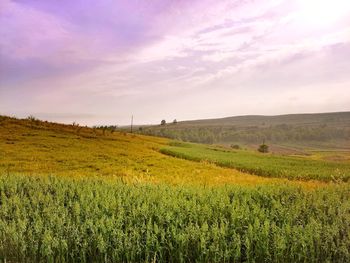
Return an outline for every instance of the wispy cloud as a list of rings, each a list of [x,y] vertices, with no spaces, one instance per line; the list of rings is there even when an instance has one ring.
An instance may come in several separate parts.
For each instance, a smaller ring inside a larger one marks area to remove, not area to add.
[[[179,119],[257,113],[278,113],[298,111],[309,111],[346,110],[344,105],[350,101],[348,96],[340,96],[348,91],[350,63],[350,9],[343,9],[338,18],[326,24],[305,19],[305,9],[301,1],[272,0],[262,1],[229,0],[217,1],[212,0],[176,1],[167,0],[141,1],[134,0],[102,1],[84,0],[70,1],[0,0],[0,109],[1,113],[16,114],[36,113],[46,118],[50,116],[69,122],[82,120],[90,125],[99,122],[127,122],[131,112],[138,117],[139,122],[154,122],[166,117]],[[310,95],[320,90],[318,97]],[[273,100],[273,104],[267,104],[265,100]]]

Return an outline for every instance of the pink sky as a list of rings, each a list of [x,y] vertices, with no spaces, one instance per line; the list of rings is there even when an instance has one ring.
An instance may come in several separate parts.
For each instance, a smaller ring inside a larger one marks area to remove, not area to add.
[[[201,0],[153,0],[149,1],[131,0],[112,1],[74,0],[51,1],[37,0],[0,0],[0,114],[22,117],[33,115],[39,118],[69,123],[74,121],[83,124],[127,124],[133,114],[137,123],[158,123],[161,119],[180,120],[252,114],[276,114],[310,112],[350,111],[350,2],[343,0],[326,1],[306,0],[227,1]]]

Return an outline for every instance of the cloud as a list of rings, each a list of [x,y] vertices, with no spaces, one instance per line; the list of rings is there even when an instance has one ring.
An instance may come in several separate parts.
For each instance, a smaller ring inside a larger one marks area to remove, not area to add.
[[[350,61],[350,28],[347,20],[327,27],[311,25],[301,23],[298,6],[294,2],[283,0],[254,1],[238,0],[216,1],[212,0],[178,1],[165,0],[143,1],[132,0],[108,1],[79,0],[73,1],[0,0],[0,111],[5,112],[23,114],[27,112],[40,114],[44,116],[70,121],[69,113],[78,114],[71,116],[90,124],[109,122],[127,123],[132,112],[142,122],[152,122],[170,116],[178,119],[211,117],[251,113],[281,113],[293,110],[334,109],[337,101],[343,106],[349,100],[348,96],[336,97],[348,90]],[[311,93],[316,93],[323,97],[311,98]],[[317,93],[318,88],[325,92]],[[309,106],[306,98],[310,98]]]
[[[60,20],[56,16],[38,11],[33,8],[21,5],[11,1],[4,1],[2,5],[0,16],[0,22],[2,26],[0,28],[0,45],[1,55],[5,55],[15,59],[23,60],[29,58],[42,58],[49,59],[61,55],[78,52],[78,47],[72,47],[73,37],[69,33],[71,25]]]

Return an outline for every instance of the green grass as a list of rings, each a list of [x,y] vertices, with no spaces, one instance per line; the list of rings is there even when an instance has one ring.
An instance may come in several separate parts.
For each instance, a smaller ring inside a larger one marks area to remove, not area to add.
[[[252,188],[233,186],[210,188],[144,184],[126,184],[118,180],[107,180],[100,178],[75,179],[66,177],[24,176],[10,174],[0,176],[0,261],[15,262],[184,262],[350,262],[350,189],[344,185],[325,187],[312,192],[289,186],[267,186]]]
[[[306,157],[295,157],[256,153],[252,151],[239,150],[235,151],[219,147],[208,146],[196,144],[174,142],[160,150],[164,154],[195,161],[205,161],[214,163],[220,166],[234,168],[244,172],[250,173],[261,176],[306,180],[337,181],[349,181],[350,177],[350,162],[341,162],[320,160],[316,160]]]

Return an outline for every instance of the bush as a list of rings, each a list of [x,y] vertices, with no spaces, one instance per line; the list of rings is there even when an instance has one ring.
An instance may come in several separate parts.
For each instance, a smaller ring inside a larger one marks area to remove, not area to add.
[[[38,119],[32,115],[29,115],[27,118],[27,120],[31,121],[35,122],[33,121],[38,121]]]
[[[264,153],[268,153],[269,151],[269,146],[264,143],[260,145],[258,149],[259,152]]]

